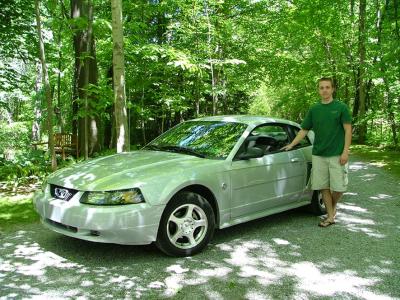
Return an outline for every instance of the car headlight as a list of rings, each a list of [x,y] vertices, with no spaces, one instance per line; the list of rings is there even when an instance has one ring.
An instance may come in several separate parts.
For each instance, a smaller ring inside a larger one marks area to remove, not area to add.
[[[144,202],[144,198],[141,192],[137,187],[133,189],[116,191],[102,192],[86,192],[80,200],[81,203],[99,205],[117,205],[132,204],[136,204]]]

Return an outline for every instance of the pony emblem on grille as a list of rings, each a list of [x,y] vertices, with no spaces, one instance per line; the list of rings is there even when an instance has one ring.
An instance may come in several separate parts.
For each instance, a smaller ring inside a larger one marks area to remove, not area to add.
[[[54,192],[56,197],[59,199],[68,200],[72,194],[66,189],[60,188],[55,188]]]

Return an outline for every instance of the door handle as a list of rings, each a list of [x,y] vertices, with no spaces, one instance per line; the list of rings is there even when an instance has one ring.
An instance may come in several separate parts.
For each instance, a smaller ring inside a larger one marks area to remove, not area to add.
[[[290,161],[293,163],[301,161],[298,159],[300,158],[292,158]]]

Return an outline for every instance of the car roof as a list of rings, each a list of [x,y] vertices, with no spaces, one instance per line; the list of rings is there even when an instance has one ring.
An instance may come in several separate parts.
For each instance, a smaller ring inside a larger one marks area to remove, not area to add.
[[[213,121],[232,122],[243,123],[249,125],[255,125],[255,126],[266,123],[277,123],[293,125],[298,127],[300,125],[299,124],[288,120],[277,118],[263,116],[249,115],[223,115],[219,116],[210,116],[199,118],[190,121]]]

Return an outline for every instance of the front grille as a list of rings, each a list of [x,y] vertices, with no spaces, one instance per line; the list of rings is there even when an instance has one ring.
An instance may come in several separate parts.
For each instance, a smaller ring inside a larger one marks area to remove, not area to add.
[[[67,230],[71,232],[75,233],[77,232],[77,228],[72,226],[65,225],[61,223],[59,223],[49,219],[46,219],[46,222],[50,224],[51,225],[52,225],[61,229]]]
[[[58,199],[66,201],[68,201],[79,191],[72,189],[67,189],[67,188],[51,184],[50,187],[50,192],[52,197]]]

